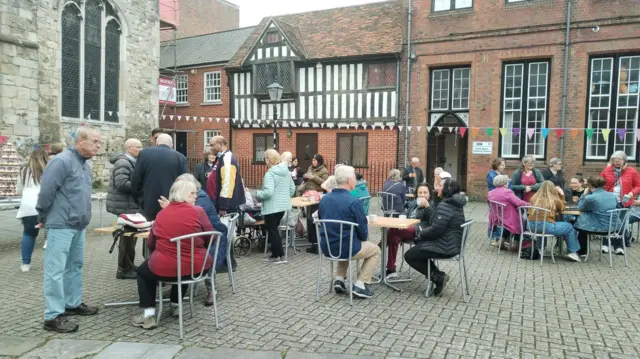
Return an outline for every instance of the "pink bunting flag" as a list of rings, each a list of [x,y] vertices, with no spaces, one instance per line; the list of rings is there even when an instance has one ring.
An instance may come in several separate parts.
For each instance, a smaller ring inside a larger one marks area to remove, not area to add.
[[[640,129],[636,129],[635,132],[636,136],[636,140],[639,141],[640,141]]]
[[[460,131],[461,138],[464,138],[465,134],[467,130],[467,128],[466,127],[463,127],[459,128],[459,133]]]
[[[417,131],[420,132],[422,128],[422,126],[416,126]]]
[[[624,128],[619,128],[621,129],[617,129],[617,131],[619,138],[621,141],[624,140],[625,135],[626,133],[626,129]]]
[[[210,123],[212,122],[213,118],[211,117],[208,118],[208,119]]]
[[[186,121],[189,121],[191,117],[192,116],[185,116]]]
[[[412,130],[412,126],[407,126],[407,130],[410,132]]]
[[[535,132],[535,129],[533,128],[528,128],[526,131],[528,139],[531,139]]]
[[[228,118],[224,118],[225,123],[228,123],[229,118],[228,120]]]

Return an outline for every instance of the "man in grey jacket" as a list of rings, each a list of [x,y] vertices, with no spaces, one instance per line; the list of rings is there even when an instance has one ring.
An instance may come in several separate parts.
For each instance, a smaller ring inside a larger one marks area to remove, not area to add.
[[[113,165],[109,183],[109,188],[106,200],[106,211],[115,215],[138,213],[139,207],[133,199],[131,182],[136,160],[142,148],[142,142],[136,139],[128,139],[125,143],[125,153],[116,153],[111,156],[110,161]],[[119,240],[118,253],[118,267],[116,277],[118,279],[136,279],[135,267],[134,264],[136,240],[133,236],[129,237],[127,236]]]
[[[48,231],[48,245],[44,257],[44,292],[45,302],[44,329],[61,333],[76,332],[79,326],[67,317],[74,315],[95,315],[98,311],[98,307],[90,307],[82,302],[82,270],[84,259],[85,230],[91,219],[91,198],[92,188],[91,171],[87,160],[96,155],[101,147],[101,136],[98,130],[83,126],[76,131],[76,145],[61,153],[48,163],[41,180],[41,187],[36,207],[40,223],[44,224]]]

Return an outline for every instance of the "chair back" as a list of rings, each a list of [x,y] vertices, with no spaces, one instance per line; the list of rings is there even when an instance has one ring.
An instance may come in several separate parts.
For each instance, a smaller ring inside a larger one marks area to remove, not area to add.
[[[400,201],[400,198],[396,194],[387,192],[378,192],[378,197],[380,205],[380,209],[383,216],[387,217],[391,217],[395,215],[399,215],[401,213],[394,210],[394,205]]]
[[[241,213],[229,213],[221,218],[221,221],[227,225],[227,252],[230,253],[232,248],[233,239],[236,233],[237,225]],[[241,216],[244,216],[243,212]]]
[[[371,197],[370,196],[366,196],[364,197],[360,197],[359,200],[362,204],[364,209],[365,215],[368,215],[370,206]]]
[[[490,224],[494,226],[499,226],[504,227],[504,211],[506,207],[506,204],[496,201],[492,201],[488,200],[489,210],[489,216]]]
[[[212,268],[215,268],[219,248],[220,240],[222,237],[222,233],[215,231],[203,232],[185,235],[171,239],[170,242],[175,243],[177,250],[177,277],[182,279],[182,243],[185,241],[190,241],[190,251],[189,256],[191,275],[191,280],[198,281],[208,275],[205,272],[207,260],[210,255],[211,244],[215,242],[215,249]],[[195,268],[194,260],[195,248],[195,242],[198,237],[202,237],[204,239],[208,238],[209,240],[207,246],[203,263],[201,268]]]
[[[326,256],[332,259],[343,259],[342,246],[344,238],[343,236],[348,230],[349,236],[349,251],[346,257],[348,257],[352,252],[354,234],[355,228],[359,225],[352,222],[336,220],[319,220],[314,221],[316,229],[320,241],[324,241],[326,245],[327,251]],[[334,253],[332,252],[329,239],[328,228],[339,228],[338,247],[338,253]],[[323,253],[321,249],[319,253]]]
[[[460,226],[463,230],[461,244],[460,257],[464,258],[465,256],[467,242],[473,221],[474,220],[469,220]]]
[[[518,208],[522,233],[532,235],[549,235],[546,231],[546,220],[540,221],[543,222],[542,228],[542,232],[538,232],[530,226],[532,221],[528,220],[530,214],[536,219],[540,218],[545,219],[551,214],[550,210],[533,206],[523,206]]]
[[[624,238],[624,234],[628,227],[629,218],[631,211],[627,208],[621,208],[617,209],[614,209],[607,211],[610,215],[609,227],[608,232],[609,237],[614,238]]]

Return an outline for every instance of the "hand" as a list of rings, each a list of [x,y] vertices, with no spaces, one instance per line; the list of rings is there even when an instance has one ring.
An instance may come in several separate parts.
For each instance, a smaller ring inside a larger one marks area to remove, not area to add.
[[[409,177],[414,178],[415,177],[415,173],[411,173],[410,172]]]
[[[35,227],[35,228],[40,229],[44,227],[44,224],[42,223],[38,223]]]
[[[531,191],[533,189],[529,186],[525,186],[525,192],[527,192],[527,193]]]
[[[219,210],[219,215],[222,217],[227,215],[227,211],[225,210]]]
[[[161,208],[166,208],[170,203],[170,201],[163,196],[162,195],[158,201],[158,202]]]
[[[579,197],[575,196],[573,196],[572,199],[573,202],[576,203],[579,201]]]
[[[306,179],[307,179],[311,178],[311,174],[306,173],[303,177]]]
[[[636,199],[633,204],[635,206],[640,206],[640,200],[638,200]]]
[[[559,195],[564,196],[564,192],[561,187],[557,186],[556,185],[556,189]]]

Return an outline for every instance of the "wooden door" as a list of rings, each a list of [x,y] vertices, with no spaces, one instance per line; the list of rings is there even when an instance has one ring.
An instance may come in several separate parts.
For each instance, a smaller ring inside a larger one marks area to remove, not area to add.
[[[296,156],[298,160],[300,168],[305,171],[311,166],[311,162],[313,157],[318,151],[318,134],[296,134]]]
[[[187,132],[175,132],[175,150],[181,153],[187,157],[188,157],[188,147]]]

